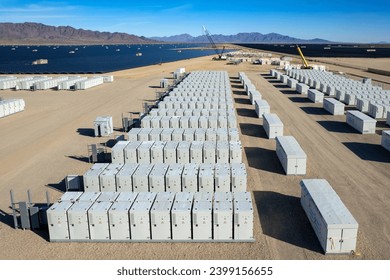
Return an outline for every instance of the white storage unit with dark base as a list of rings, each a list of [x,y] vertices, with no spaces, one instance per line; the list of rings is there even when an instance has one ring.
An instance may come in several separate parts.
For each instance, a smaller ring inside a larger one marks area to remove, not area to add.
[[[133,204],[130,210],[130,225],[131,239],[139,241],[147,241],[151,240],[150,216],[150,210],[154,200],[138,201],[138,197],[137,199]]]
[[[130,240],[131,238],[130,231],[130,227],[129,212],[134,201],[115,201],[112,205],[108,212],[109,220],[110,238],[111,240],[122,241]]]
[[[192,223],[191,214],[193,201],[175,201],[173,204],[171,212],[172,220],[172,240],[178,240],[187,241],[192,239]]]
[[[170,164],[165,177],[165,181],[166,191],[179,192],[183,191],[182,190],[182,174],[184,166],[183,164],[173,163],[174,164]]]
[[[232,201],[223,201],[217,202],[215,201],[213,205],[213,236],[214,240],[233,240],[233,205]]]
[[[214,191],[214,166],[215,165],[211,164],[204,163],[199,165],[199,171],[198,175],[199,183],[199,191],[201,192],[206,191],[210,192]],[[187,190],[186,188],[186,191],[193,191],[191,190]]]
[[[193,205],[192,214],[192,222],[193,236],[193,240],[213,240],[212,229],[212,216],[213,210],[212,201],[205,200],[201,200],[197,201],[195,200]]]
[[[153,205],[150,212],[151,220],[151,232],[153,240],[159,240],[164,241],[172,239],[171,226],[171,210],[173,202],[171,201],[156,201]]]
[[[139,192],[148,192],[149,190],[149,175],[153,167],[153,165],[149,164],[139,164],[139,165],[136,171],[134,172],[132,177],[133,181],[133,190]]]
[[[123,163],[112,163],[114,164],[109,164],[103,172],[99,175],[100,187],[100,191],[103,192],[109,192],[116,191],[116,174],[120,171],[123,166]]]
[[[245,166],[243,163],[235,163],[231,164],[231,188],[232,192],[239,192],[246,191],[247,181],[247,174]]]
[[[344,111],[345,105],[341,102],[333,98],[326,98],[324,99],[323,108],[331,114],[334,115],[344,115]]]
[[[307,85],[303,83],[298,83],[297,82],[296,87],[297,92],[303,95],[307,95],[308,93],[308,91],[310,87]]]
[[[233,203],[234,208],[233,212],[234,216],[233,220],[233,227],[234,231],[233,235],[235,240],[253,240],[254,236],[253,235],[253,210],[252,201],[236,201],[236,199]]]
[[[387,150],[390,151],[390,130],[388,130],[384,131],[386,130],[382,131],[381,143],[382,147],[383,147]]]
[[[230,192],[231,190],[231,170],[230,165],[225,163],[226,164],[216,164],[215,167],[215,176],[214,174],[215,180],[215,191],[226,191]]]
[[[376,120],[368,116],[367,115],[356,110],[350,110],[346,112],[346,122],[352,127],[358,131],[362,134],[373,134],[375,133],[376,125]]]
[[[200,165],[191,163],[192,164],[185,164],[183,169],[182,176],[182,191],[195,192],[199,191],[198,190],[198,180],[199,166]]]
[[[100,116],[96,118],[94,122],[94,133],[95,137],[109,136],[109,135],[113,133],[113,124],[112,117],[110,116]]]
[[[132,192],[133,190],[132,176],[138,167],[138,164],[134,163],[125,163],[122,168],[116,175],[116,183],[117,191],[120,192]]]
[[[125,161],[124,150],[126,146],[131,142],[129,141],[119,141],[112,147],[111,152],[111,162],[114,163],[124,163]],[[136,141],[135,139],[134,141]]]
[[[137,152],[138,147],[140,146],[142,142],[141,141],[137,141],[135,142],[131,142],[124,148],[125,162],[126,164],[131,163],[138,163]]]
[[[305,153],[302,149],[299,144],[293,136],[277,136],[276,139],[276,153],[282,165],[286,175],[306,175],[306,165],[307,157]]]
[[[326,180],[322,179],[305,179],[300,182],[301,188],[301,204],[310,222],[325,253],[338,254],[343,253],[348,254],[355,251],[358,231],[358,223],[343,203],[337,194]]]
[[[183,164],[190,163],[190,148],[191,142],[179,142],[178,146],[177,147],[177,163],[181,163]]]
[[[256,113],[259,118],[262,118],[263,114],[270,113],[270,107],[267,101],[265,100],[256,100],[255,103],[255,109]]]
[[[108,219],[108,212],[113,202],[102,202],[96,201],[90,208],[88,211],[88,217],[90,237],[91,240],[110,240],[109,224]]]
[[[308,92],[308,96],[309,100],[310,100],[315,103],[323,103],[324,95],[323,93],[315,89],[309,89]]]
[[[267,114],[263,114],[263,127],[269,139],[273,139],[278,136],[283,136],[283,129],[284,127],[282,122],[279,117],[275,114],[271,113]]]
[[[90,238],[88,219],[88,211],[94,202],[88,201],[89,202],[84,201],[80,201],[75,203],[67,210],[69,227],[70,239],[75,240],[89,240]]]
[[[177,162],[177,148],[179,144],[179,142],[177,141],[168,141],[164,147],[164,152],[163,150],[164,156],[164,163],[168,164],[172,164]]]
[[[166,175],[168,168],[168,164],[155,164],[149,175],[149,191],[154,192],[163,192],[166,190],[165,183]]]
[[[83,176],[84,187],[84,191],[87,192],[99,192],[100,190],[100,182],[99,177],[101,173],[105,170],[108,165],[109,164],[103,163],[95,163]]]
[[[47,216],[49,233],[50,241],[69,241],[69,231],[67,211],[73,205],[73,201],[64,201],[60,202],[55,202],[46,212]]]

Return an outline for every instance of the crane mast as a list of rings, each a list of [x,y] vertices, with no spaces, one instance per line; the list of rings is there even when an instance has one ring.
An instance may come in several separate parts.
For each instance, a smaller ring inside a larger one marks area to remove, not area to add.
[[[225,51],[225,46],[223,46],[221,53],[219,52],[218,48],[209,32],[208,31],[204,25],[203,27],[203,31],[208,39],[211,45],[218,57],[213,59],[218,60],[223,60],[225,59],[223,55],[224,49]]]
[[[312,69],[312,66],[309,65],[300,47],[297,45],[296,47],[299,54],[301,58],[304,65],[303,69]]]

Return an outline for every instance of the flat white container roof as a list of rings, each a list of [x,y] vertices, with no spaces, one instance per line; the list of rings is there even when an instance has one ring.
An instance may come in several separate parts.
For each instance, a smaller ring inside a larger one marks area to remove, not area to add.
[[[214,195],[214,200],[215,202],[220,201],[232,201],[233,199],[233,197],[232,192],[215,192]]]
[[[252,201],[235,201],[234,204],[234,211],[236,212],[243,211],[247,212],[248,211],[253,211]]]
[[[78,201],[73,204],[72,207],[68,209],[68,212],[80,212],[84,213],[88,211],[93,204],[95,202],[89,201]]]
[[[109,164],[107,164],[95,163],[85,174],[84,172],[84,176],[97,176],[101,174]]]
[[[155,211],[160,212],[166,212],[164,211],[170,212],[172,207],[173,201],[169,201],[163,200],[165,201],[158,201],[156,200],[152,206],[151,212]]]
[[[361,119],[366,122],[375,122],[376,124],[376,120],[361,112],[356,110],[348,110],[347,113],[348,114],[354,115],[355,116],[360,119]]]
[[[193,208],[193,212],[199,212],[204,211],[211,212],[213,203],[212,202],[211,200],[207,201],[208,200],[203,200],[199,201],[194,201]]]
[[[125,175],[133,174],[138,167],[140,165],[136,163],[127,163],[125,164],[124,164],[120,171],[116,174],[118,175],[116,176]]]
[[[155,200],[160,202],[163,201],[174,201],[175,196],[175,192],[157,192],[156,198]]]
[[[135,201],[138,195],[138,192],[120,192],[117,198],[116,197],[116,201],[120,202],[125,201],[131,202]]]
[[[172,212],[190,212],[192,209],[192,201],[175,201],[173,204],[172,208]]]
[[[130,209],[133,203],[133,201],[115,201],[114,203],[113,201],[111,208],[110,207],[109,212],[115,211],[118,212],[128,212]]]
[[[136,200],[137,201],[139,202],[144,201],[152,201],[152,202],[154,201],[156,197],[156,193],[154,192],[139,192],[137,197]]]
[[[118,141],[112,148],[112,150],[122,150],[131,142],[129,141]]]
[[[57,202],[52,205],[48,210],[49,211],[61,212],[66,213],[69,208],[73,205],[73,202],[69,201],[63,201],[61,202]]]
[[[299,144],[293,136],[277,136],[276,139],[281,145],[286,154],[289,158],[306,158],[306,155],[302,148],[301,148]]]
[[[101,176],[112,176],[116,174],[120,171],[123,166],[123,164],[121,163],[112,163],[107,166],[100,175]]]
[[[214,201],[213,206],[214,211],[232,211],[233,209],[232,201]]]
[[[194,198],[194,192],[177,192],[175,196],[175,202],[190,201],[192,202]]]
[[[88,201],[92,202],[96,201],[98,197],[99,197],[101,193],[99,192],[85,192],[79,197],[78,201]]]
[[[112,202],[104,201],[96,201],[90,208],[88,211],[89,213],[96,212],[108,212],[112,204]]]
[[[319,211],[326,222],[329,228],[357,228],[358,224],[357,222],[328,182],[324,179],[305,179],[301,181],[301,187],[306,189],[315,203]]]
[[[60,201],[74,201],[78,200],[78,198],[84,193],[82,192],[65,192],[61,197],[59,200]]]
[[[265,113],[264,115],[263,113],[263,118],[266,119],[267,122],[271,125],[283,125],[282,121],[280,119],[276,114],[272,113]]]
[[[234,191],[233,196],[234,201],[252,201],[251,194],[250,192],[235,192]]]
[[[151,207],[153,203],[153,201],[140,201],[136,200],[138,201],[134,202],[132,206],[130,211],[133,212],[141,212],[150,211]]]
[[[111,202],[116,200],[120,193],[118,192],[101,192],[101,194],[97,199],[97,201],[107,201]]]
[[[212,192],[196,192],[194,195],[194,201],[212,201],[213,199],[214,193]]]

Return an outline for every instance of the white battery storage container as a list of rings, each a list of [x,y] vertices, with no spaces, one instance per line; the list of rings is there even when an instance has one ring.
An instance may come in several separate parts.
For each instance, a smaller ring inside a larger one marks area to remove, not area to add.
[[[150,151],[151,163],[163,163],[164,161],[164,148],[166,144],[166,142],[162,141],[157,141],[151,146]]]
[[[175,129],[180,128],[180,119],[182,115],[181,116],[177,113],[177,116],[171,116],[170,121],[170,128],[171,128]],[[175,111],[178,112],[180,110]]]
[[[109,164],[103,172],[99,174],[100,186],[100,191],[103,192],[109,192],[116,191],[117,187],[116,186],[116,174],[120,171],[123,166],[123,163],[112,163],[114,164]]]
[[[344,115],[344,111],[345,105],[341,102],[333,98],[325,98],[324,100],[323,107],[324,109],[333,115]]]
[[[200,116],[198,120],[198,128],[200,128],[207,129],[208,127],[208,119],[209,117],[204,116]]]
[[[141,241],[147,241],[151,239],[150,216],[150,210],[152,206],[154,200],[138,201],[138,197],[137,199],[133,204],[130,210],[130,225],[131,239]]]
[[[170,122],[171,116],[163,116],[160,120],[160,127],[163,128],[170,128]]]
[[[307,95],[308,93],[308,91],[310,87],[307,85],[303,83],[298,83],[297,82],[296,87],[297,92],[301,94],[302,95]]]
[[[88,201],[78,201],[73,204],[67,211],[70,237],[71,240],[86,240],[90,239],[89,227],[88,218],[88,211],[94,202]]]
[[[173,132],[172,133],[172,141],[183,141],[183,135],[185,130],[181,128],[175,128]]]
[[[172,134],[174,129],[172,128],[164,128],[161,133],[160,138],[161,141],[171,141],[172,139]]]
[[[323,103],[324,95],[323,93],[315,89],[309,89],[308,92],[308,96],[309,100],[310,100],[315,103]]]
[[[228,133],[228,129],[222,128],[217,128],[216,131],[217,140],[215,141],[228,141],[229,137]]]
[[[155,141],[144,141],[138,146],[137,151],[137,157],[138,163],[151,163],[151,147],[153,146],[154,142]]]
[[[286,175],[306,175],[306,165],[307,157],[305,153],[302,149],[299,144],[293,136],[276,136],[276,153],[282,165]]]
[[[119,192],[132,192],[133,190],[132,176],[138,167],[138,163],[125,163],[122,168],[116,175],[116,190]]]
[[[138,141],[134,142],[130,142],[124,149],[125,161],[126,165],[128,163],[138,163],[137,151],[142,142],[141,141]]]
[[[149,190],[149,182],[148,178],[153,166],[152,164],[139,164],[139,165],[136,171],[134,172],[132,177],[133,181],[133,190],[139,192],[148,192]]]
[[[194,192],[198,192],[198,181],[199,165],[197,164],[192,163],[188,164],[185,164],[183,169],[182,176],[182,191]]]
[[[103,163],[96,163],[83,175],[84,191],[87,192],[96,192],[100,191],[100,186],[99,175],[105,170],[108,165],[109,164]]]
[[[171,212],[172,220],[172,240],[182,240],[184,241],[192,239],[192,223],[191,214],[193,201],[174,201]]]
[[[231,170],[231,191],[234,192],[241,192],[246,191],[247,183],[247,174],[245,166],[243,163],[232,163],[230,164]]]
[[[228,131],[228,141],[239,141],[239,133],[237,128],[229,128]]]
[[[161,139],[160,137],[162,133],[163,129],[161,128],[155,128],[151,130],[148,136],[148,140],[145,141],[160,141]]]
[[[165,177],[165,181],[166,191],[177,192],[181,192],[182,190],[182,175],[184,167],[184,165],[179,163],[174,163],[170,164]]]
[[[150,123],[150,128],[160,128],[160,121],[162,117],[160,114],[159,116],[158,116],[151,118]],[[159,110],[159,113],[162,113],[163,111],[164,110]]]
[[[230,192],[231,190],[231,169],[229,164],[225,163],[223,164],[215,164],[215,191],[223,191]]]
[[[123,163],[125,162],[124,155],[124,150],[126,146],[131,142],[129,141],[119,141],[112,147],[111,152],[111,162],[114,163]]]
[[[373,134],[375,133],[376,125],[376,120],[368,116],[367,115],[356,110],[350,110],[346,112],[346,122],[352,127],[358,131],[362,134]]]
[[[239,141],[232,141],[230,142],[229,143],[229,162],[232,163],[241,163],[242,161],[242,149],[241,142]]]
[[[130,240],[131,238],[130,229],[130,225],[129,212],[134,201],[115,201],[112,205],[108,212],[109,220],[109,224],[110,236],[111,240],[115,240],[119,241]]]
[[[260,119],[261,117],[262,119],[263,114],[270,113],[270,107],[267,101],[265,100],[255,100],[255,109],[256,113]]]
[[[194,139],[195,129],[191,128],[187,129],[184,129],[183,136],[183,141],[194,141]]]
[[[168,168],[168,164],[155,164],[153,168],[149,174],[149,191],[154,192],[163,192],[166,190],[165,185],[165,178]]]
[[[177,147],[177,163],[181,163],[183,164],[190,163],[190,148],[191,142],[183,141],[184,142],[179,142],[179,143]]]
[[[217,142],[216,143],[216,162],[219,163],[229,163],[229,142],[227,141],[219,141]]]
[[[267,114],[263,114],[263,127],[269,139],[273,139],[277,136],[283,136],[283,129],[284,127],[282,122],[279,117],[275,114],[271,113]]]
[[[139,132],[143,129],[141,128],[132,128],[127,134],[127,140],[130,141],[138,141],[138,136]]]
[[[88,211],[88,217],[90,237],[91,240],[109,240],[110,238],[108,212],[113,202],[103,202],[96,201],[90,208]]]
[[[149,134],[155,129],[149,128],[143,128],[138,132],[137,136],[137,140],[140,141],[149,141]]]
[[[326,180],[322,179],[305,179],[300,182],[301,188],[301,204],[310,222],[325,253],[350,253],[355,250],[358,230],[358,224],[341,200],[337,194]]]
[[[386,130],[382,131],[381,143],[382,147],[383,147],[387,150],[390,151],[390,130],[388,130],[384,131]]]
[[[180,142],[174,141],[168,141],[164,147],[164,152],[163,150],[164,156],[163,154],[164,158],[163,162],[168,164],[177,163],[177,150],[179,143]]]
[[[217,141],[217,129],[215,128],[209,128],[206,133],[206,141]]]
[[[172,240],[171,225],[171,210],[173,202],[171,201],[156,201],[152,206],[150,213],[151,219],[151,231],[153,240]]]
[[[194,200],[192,211],[192,222],[193,236],[193,240],[213,240],[212,229],[212,200]]]
[[[201,192],[205,191],[207,192],[211,192],[215,191],[214,184],[214,164],[213,164],[204,163],[199,165],[199,171],[198,175],[199,183],[199,191]]]
[[[179,123],[179,127],[182,128],[192,128],[189,126],[189,122],[190,118],[189,116],[182,116],[184,117],[180,117]]]
[[[233,239],[233,201],[214,201],[213,208],[213,234],[214,240],[229,240]]]
[[[216,161],[216,142],[212,141],[205,141],[207,142],[203,142],[203,163],[213,163],[213,165]],[[201,141],[200,143],[202,143]]]
[[[47,216],[48,226],[50,241],[65,241],[69,240],[69,229],[67,212],[69,208],[73,205],[73,201],[60,201],[62,202],[57,202],[52,205],[46,212]]]
[[[287,84],[290,88],[295,89],[296,89],[296,86],[298,81],[292,78],[287,78]]]
[[[218,117],[214,116],[210,116],[208,119],[208,127],[210,128],[214,128],[214,129],[218,128]],[[206,136],[207,138],[207,135]]]
[[[233,213],[233,223],[234,223],[233,227],[234,231],[233,235],[235,240],[247,240],[249,241],[254,239],[253,232],[253,209],[251,201],[233,201]]]
[[[206,134],[208,130],[209,129],[199,128],[197,129],[195,129],[194,138],[195,141],[206,141]]]

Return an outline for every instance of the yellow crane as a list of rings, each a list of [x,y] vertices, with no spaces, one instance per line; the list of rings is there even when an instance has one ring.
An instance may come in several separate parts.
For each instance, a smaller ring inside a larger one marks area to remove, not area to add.
[[[313,67],[308,64],[306,59],[300,47],[297,45],[296,47],[299,54],[301,58],[303,63],[303,67],[300,68],[302,69],[313,69]]]

